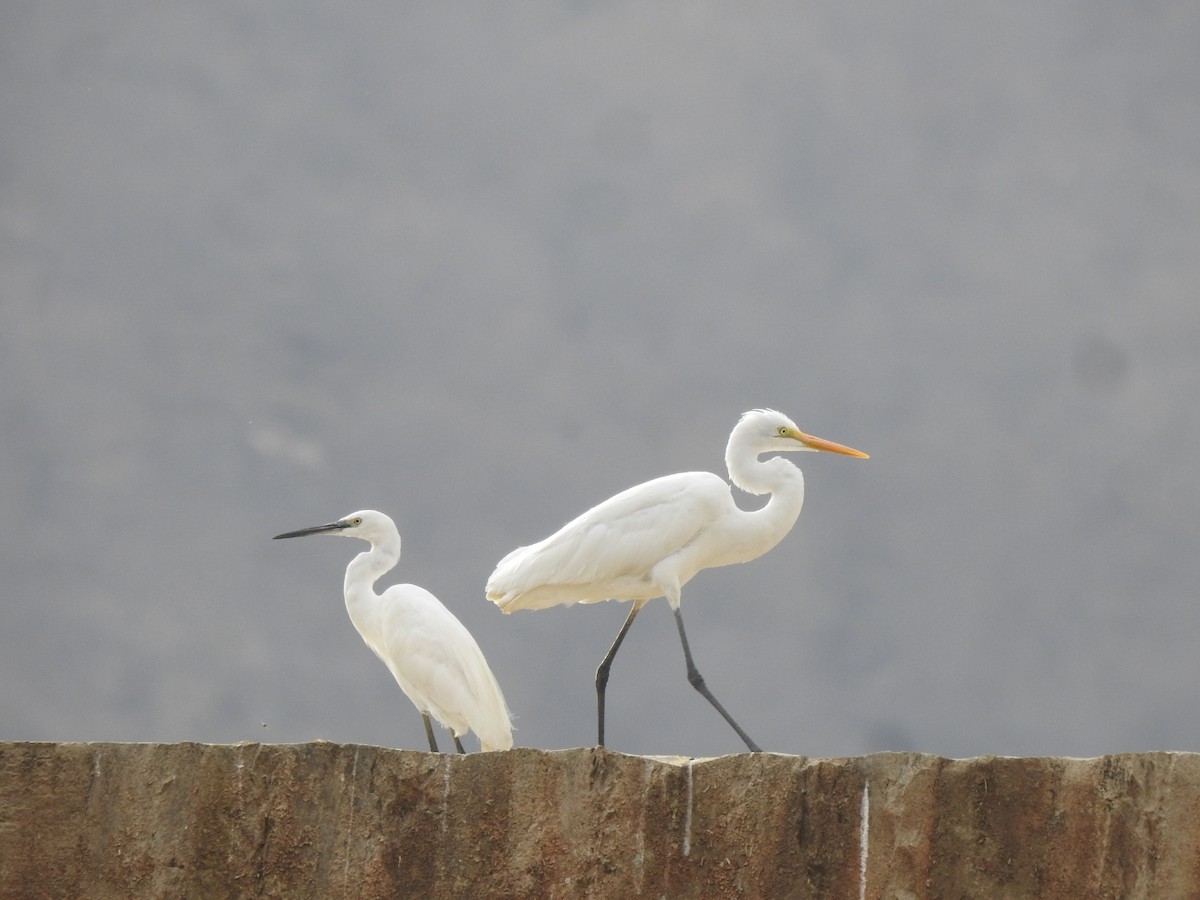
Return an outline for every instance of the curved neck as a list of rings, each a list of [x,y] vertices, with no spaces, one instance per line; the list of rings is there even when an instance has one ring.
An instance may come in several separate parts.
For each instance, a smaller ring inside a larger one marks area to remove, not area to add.
[[[359,554],[350,562],[346,570],[344,582],[344,593],[347,609],[356,626],[362,631],[361,620],[373,606],[376,595],[374,589],[375,582],[395,566],[400,556],[400,539],[398,535],[393,538],[386,538],[378,543],[373,542],[370,549]]]
[[[731,481],[740,489],[754,495],[770,494],[770,498],[763,508],[745,514],[748,527],[756,537],[755,556],[760,555],[775,546],[792,528],[800,515],[805,495],[803,474],[799,468],[781,456],[760,461],[752,448],[738,445],[732,436],[726,458]]]
[[[728,441],[725,459],[731,481],[742,490],[754,495],[773,494],[789,484],[798,483],[801,497],[803,493],[803,477],[798,467],[781,457],[774,457],[765,461],[759,459],[759,451],[749,433],[735,428]]]

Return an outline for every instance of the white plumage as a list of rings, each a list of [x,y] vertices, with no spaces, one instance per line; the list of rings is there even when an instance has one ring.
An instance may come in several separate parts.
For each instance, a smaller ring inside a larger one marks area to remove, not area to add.
[[[501,560],[487,584],[487,596],[507,613],[520,609],[542,609],[555,605],[620,600],[647,600],[670,595],[670,579],[663,580],[668,567],[677,575],[680,588],[698,571],[709,547],[721,537],[713,527],[733,504],[727,483],[713,473],[694,472],[668,475],[628,489],[597,505],[538,543],[516,549]]]
[[[474,638],[462,623],[428,590],[412,584],[393,585],[381,595],[374,592],[374,584],[399,561],[401,540],[393,519],[378,511],[364,509],[331,523],[277,535],[276,539],[318,534],[350,536],[368,541],[372,547],[356,556],[347,567],[344,583],[345,602],[350,618],[367,645],[388,667],[399,686],[422,714],[431,750],[438,751],[429,719],[430,715],[452,732],[458,752],[464,751],[459,738],[469,730],[478,735],[483,750],[509,749],[512,745],[511,717],[499,686]]]
[[[505,612],[612,599],[633,602],[633,607],[596,675],[599,743],[604,743],[604,694],[611,662],[635,616],[647,601],[664,596],[675,614],[690,681],[726,719],[753,751],[759,749],[709,692],[692,660],[679,607],[682,587],[702,569],[753,560],[772,548],[792,529],[804,502],[804,477],[798,468],[784,458],[759,459],[765,453],[817,450],[866,459],[865,453],[802,433],[788,417],[771,409],[747,411],[732,430],[726,450],[726,463],[733,484],[751,494],[771,496],[761,509],[746,512],[735,505],[729,485],[714,473],[692,472],[665,476],[628,489],[590,509],[542,541],[512,551],[499,562],[487,583],[486,595]]]

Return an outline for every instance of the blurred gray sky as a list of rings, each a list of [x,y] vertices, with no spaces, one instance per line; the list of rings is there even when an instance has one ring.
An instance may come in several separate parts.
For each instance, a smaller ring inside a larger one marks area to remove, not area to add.
[[[271,543],[271,535],[375,506],[400,523],[406,551],[394,578],[431,588],[476,634],[518,717],[518,745],[553,748],[594,742],[593,670],[628,610],[618,603],[502,616],[482,595],[494,562],[620,489],[670,471],[722,468],[724,440],[743,409],[772,405],[813,433],[871,452],[870,462],[804,456],[809,498],[797,529],[772,553],[748,565],[700,574],[683,593],[690,639],[707,683],[765,749],[820,756],[908,748],[954,756],[1198,749],[1200,349],[1200,8],[1191,2],[950,4],[839,3],[187,4],[10,2],[0,14],[0,554],[0,740],[337,740],[422,748],[421,720],[351,628],[339,594],[353,542]],[[615,665],[609,695],[609,744],[630,752],[711,755],[742,750],[741,742],[687,684],[671,618],[661,601],[643,613]]]

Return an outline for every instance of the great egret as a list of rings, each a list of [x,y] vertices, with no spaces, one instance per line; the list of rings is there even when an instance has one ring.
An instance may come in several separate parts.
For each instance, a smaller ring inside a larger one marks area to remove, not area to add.
[[[386,664],[398,684],[421,713],[431,751],[439,752],[429,716],[451,730],[458,753],[464,752],[460,736],[473,729],[485,751],[512,747],[511,718],[500,688],[474,638],[460,621],[430,592],[413,584],[394,585],[379,596],[373,585],[398,563],[402,541],[391,517],[374,510],[361,510],[331,523],[276,535],[275,540],[310,535],[340,535],[367,540],[372,547],[356,556],[347,567],[344,582],[345,603],[352,622],[368,646]]]
[[[640,609],[651,599],[665,597],[673,611],[685,659],[688,680],[730,724],[752,752],[760,749],[715,698],[692,660],[680,609],[681,589],[699,570],[753,560],[775,546],[794,527],[804,500],[804,481],[800,469],[781,457],[759,460],[765,452],[826,451],[867,459],[866,453],[802,433],[790,419],[773,409],[746,411],[731,433],[724,458],[733,484],[752,495],[771,494],[763,508],[747,512],[736,506],[727,482],[711,472],[690,472],[664,476],[625,490],[591,509],[540,542],[514,550],[500,561],[485,587],[488,598],[504,612],[612,600],[633,601],[633,607],[596,672],[598,743],[604,745],[605,692],[612,661]]]

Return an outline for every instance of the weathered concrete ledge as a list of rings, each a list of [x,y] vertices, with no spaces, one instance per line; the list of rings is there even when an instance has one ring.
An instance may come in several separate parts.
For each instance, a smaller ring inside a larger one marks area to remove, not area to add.
[[[298,745],[111,744],[0,743],[0,896],[7,897],[573,897],[1056,898],[1200,897],[1200,755],[1164,752],[1085,759],[984,757],[959,761],[908,753],[833,760],[758,753],[701,760],[635,757],[597,749],[531,750],[457,756],[318,742]]]

